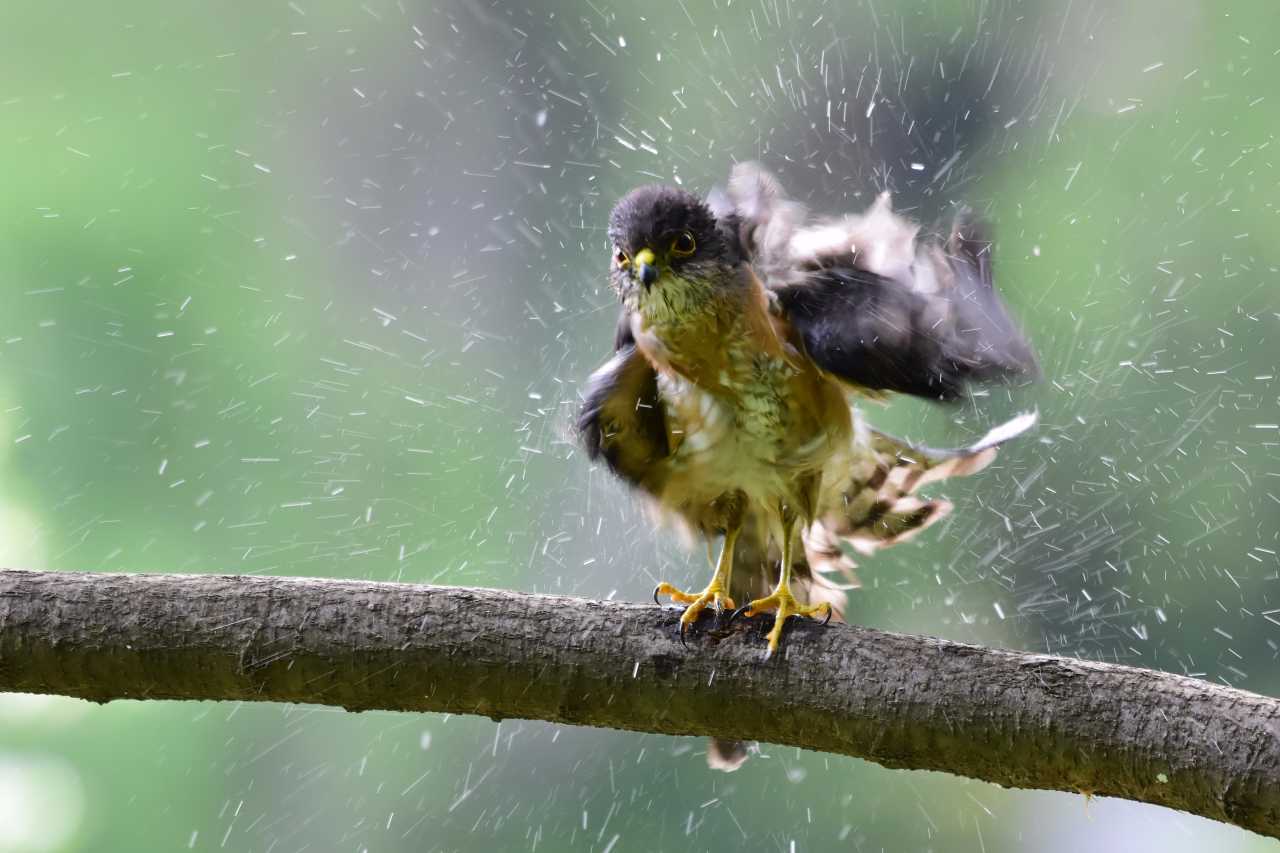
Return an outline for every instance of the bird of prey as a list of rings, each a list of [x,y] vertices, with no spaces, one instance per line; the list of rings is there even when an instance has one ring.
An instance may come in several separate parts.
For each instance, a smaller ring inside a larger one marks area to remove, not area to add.
[[[777,582],[733,613],[775,613],[765,658],[777,651],[788,616],[827,617],[843,606],[845,590],[857,585],[852,556],[904,541],[950,511],[949,502],[916,496],[918,488],[945,477],[972,474],[992,462],[997,445],[1032,426],[1036,415],[1027,413],[993,430],[980,442],[957,451],[916,447],[871,428],[851,402],[858,396],[877,398],[896,392],[944,402],[959,399],[968,383],[1036,376],[1035,354],[1011,320],[993,288],[991,243],[972,216],[961,212],[945,239],[922,239],[918,226],[895,214],[885,193],[864,213],[816,220],[756,163],[736,165],[727,184],[705,200],[678,187],[641,186],[620,199],[610,215],[611,282],[623,305],[612,357],[589,378],[576,428],[588,454],[646,497],[658,515],[711,544],[724,538],[709,585],[693,594],[662,582],[655,591],[687,606],[680,620],[680,638],[708,606],[720,612],[767,589],[778,564]]]

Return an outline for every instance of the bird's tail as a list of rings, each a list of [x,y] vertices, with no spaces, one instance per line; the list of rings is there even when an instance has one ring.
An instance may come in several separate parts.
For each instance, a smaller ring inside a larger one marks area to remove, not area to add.
[[[748,741],[723,739],[711,736],[708,740],[707,755],[707,764],[710,769],[726,772],[732,772],[740,768],[747,760],[753,747],[753,743]]]
[[[928,484],[951,477],[967,476],[985,468],[994,460],[999,445],[1035,426],[1039,415],[1027,412],[991,430],[979,441],[965,448],[938,449],[915,445],[859,424],[855,451],[846,471],[827,488],[819,517],[803,533],[805,571],[796,574],[805,578],[809,603],[827,601],[838,615],[844,611],[847,591],[859,586],[854,555],[867,556],[882,548],[907,541],[951,512],[952,504],[944,498],[924,498],[916,492]]]

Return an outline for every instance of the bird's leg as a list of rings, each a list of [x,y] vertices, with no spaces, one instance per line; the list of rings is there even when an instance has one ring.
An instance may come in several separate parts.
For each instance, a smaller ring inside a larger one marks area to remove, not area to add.
[[[795,514],[784,511],[782,517],[781,566],[778,584],[769,596],[753,601],[733,613],[734,618],[741,613],[750,616],[769,611],[775,611],[775,622],[768,635],[768,646],[765,656],[766,661],[776,652],[786,620],[793,615],[815,618],[822,616],[829,620],[831,613],[830,605],[824,602],[813,606],[800,604],[793,595],[790,585],[792,566],[792,556],[797,520]]]
[[[708,605],[713,605],[717,612],[726,608],[731,609],[736,606],[728,594],[732,571],[734,546],[739,530],[736,526],[726,530],[722,549],[710,582],[700,594],[692,594],[684,592],[665,582],[659,584],[654,593],[655,602],[660,594],[669,595],[673,601],[688,605],[682,615],[680,622],[680,631],[682,639],[688,626],[692,625]]]

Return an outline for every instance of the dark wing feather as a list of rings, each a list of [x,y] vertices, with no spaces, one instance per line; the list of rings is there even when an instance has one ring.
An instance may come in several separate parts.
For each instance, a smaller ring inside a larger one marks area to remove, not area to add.
[[[620,350],[627,346],[636,344],[631,327],[631,319],[630,312],[624,307],[621,311],[615,327],[615,333],[614,346],[615,352]]]
[[[966,213],[959,217],[945,245],[917,240],[919,227],[894,213],[886,193],[862,214],[810,222],[805,206],[786,198],[778,182],[754,163],[736,166],[727,188],[713,194],[713,210],[738,233],[744,251],[818,367],[862,389],[899,392],[935,399],[956,400],[966,383],[1037,375],[1035,355],[1011,319],[993,287],[990,241]]]
[[[858,387],[949,399],[958,391],[946,362],[941,340],[931,332],[929,302],[911,291],[888,286],[875,274],[853,269],[833,269],[809,283],[780,288],[777,299],[788,320],[803,341],[806,353],[820,368]]]
[[[1035,376],[1035,355],[1010,318],[993,287],[990,243],[976,236],[972,226],[967,236],[958,226],[944,250],[923,253],[912,265],[931,264],[925,274],[942,285],[934,292],[922,291],[857,267],[851,260],[810,272],[806,281],[776,288],[777,300],[816,365],[856,386],[944,400],[958,399],[967,383]]]
[[[670,450],[664,409],[659,399],[656,372],[632,343],[623,345],[612,358],[589,377],[576,428],[588,455],[593,461],[603,459],[613,473],[635,487],[657,494],[665,477]]]

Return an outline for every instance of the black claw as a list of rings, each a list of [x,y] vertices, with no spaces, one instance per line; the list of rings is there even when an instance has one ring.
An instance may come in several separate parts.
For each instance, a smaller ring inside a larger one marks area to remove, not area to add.
[[[825,617],[821,624],[824,628],[831,620],[833,614],[833,610],[829,607]]]
[[[682,647],[687,648],[686,635],[685,631],[686,625],[682,619],[679,625],[679,637]]]
[[[653,594],[653,599],[656,605],[662,606],[659,598],[659,590],[661,587],[661,583],[654,588]]]
[[[729,616],[725,624],[725,628],[730,627],[737,618],[750,608],[750,605],[745,605],[734,610]]]

